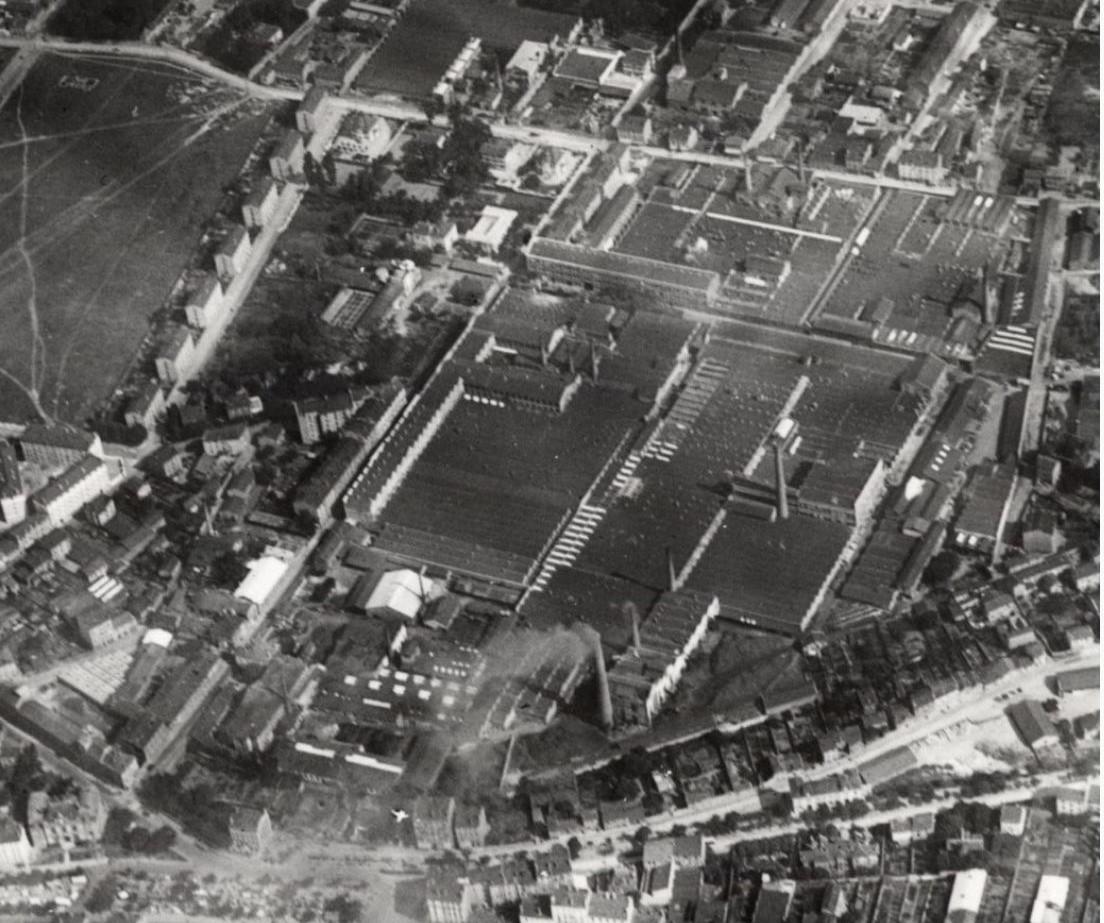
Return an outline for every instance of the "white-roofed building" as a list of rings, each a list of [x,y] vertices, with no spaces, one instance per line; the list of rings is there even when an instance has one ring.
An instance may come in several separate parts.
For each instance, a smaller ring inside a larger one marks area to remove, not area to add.
[[[275,556],[266,555],[249,563],[247,575],[235,591],[236,597],[250,601],[259,607],[263,606],[280,582],[288,568],[287,562]]]
[[[1043,875],[1040,881],[1036,897],[1034,901],[1028,923],[1060,923],[1069,892],[1069,879],[1063,876],[1051,875]]]
[[[493,206],[485,206],[479,219],[473,227],[465,234],[465,240],[489,253],[497,253],[504,241],[511,227],[518,216],[516,211]]]
[[[946,918],[947,923],[973,923],[977,918],[987,881],[987,872],[982,869],[970,869],[958,872],[955,876]]]
[[[173,639],[173,634],[163,628],[152,628],[147,631],[143,637],[142,644],[149,644],[165,648],[169,648]]]
[[[505,71],[506,79],[524,85],[529,85],[533,83],[547,59],[549,49],[546,43],[529,40],[523,40],[507,63]]]
[[[382,577],[369,597],[366,607],[367,611],[380,610],[389,610],[411,619],[415,618],[428,598],[431,582],[416,571],[407,569],[388,572]]]
[[[220,282],[215,274],[209,272],[204,274],[200,281],[189,293],[185,306],[185,314],[189,325],[202,329],[206,328],[218,314],[223,301],[223,293]]]

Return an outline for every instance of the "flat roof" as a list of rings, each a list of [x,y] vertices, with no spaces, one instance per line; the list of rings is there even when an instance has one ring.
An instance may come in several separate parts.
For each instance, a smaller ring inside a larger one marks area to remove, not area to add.
[[[534,258],[593,269],[600,272],[634,278],[669,286],[696,290],[707,291],[719,283],[719,275],[713,271],[684,266],[613,251],[603,251],[584,246],[538,237],[531,245],[530,253]]]

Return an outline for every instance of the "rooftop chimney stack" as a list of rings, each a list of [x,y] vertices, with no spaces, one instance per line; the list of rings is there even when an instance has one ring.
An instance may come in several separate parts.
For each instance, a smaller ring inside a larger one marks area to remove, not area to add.
[[[591,627],[590,631],[594,655],[598,689],[600,720],[601,727],[608,732],[613,728],[613,711],[612,700],[602,646],[600,634]]]
[[[783,520],[788,518],[788,500],[786,486],[786,478],[783,451],[783,446],[781,440],[777,440],[774,445],[775,459],[775,475],[778,518]]]

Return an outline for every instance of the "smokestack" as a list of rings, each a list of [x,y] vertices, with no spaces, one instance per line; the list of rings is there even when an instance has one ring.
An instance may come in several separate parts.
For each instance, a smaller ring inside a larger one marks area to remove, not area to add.
[[[744,170],[745,186],[746,192],[750,195],[753,191],[752,185],[751,166],[750,160],[745,154],[745,172]]]
[[[778,517],[782,519],[788,519],[788,499],[786,489],[786,478],[782,443],[779,439],[774,445],[775,457],[775,473]]]
[[[665,550],[668,575],[668,591],[673,592],[677,591],[677,574],[672,549],[668,545]]]
[[[641,649],[640,624],[639,613],[636,606],[630,601],[626,604],[626,608],[631,621],[632,640],[633,650],[638,655]]]
[[[992,283],[991,266],[990,261],[986,261],[982,268],[983,306],[983,315],[985,324],[993,324],[995,321],[995,291]]]
[[[600,635],[597,631],[592,628],[590,630],[595,661],[595,668],[597,677],[601,728],[608,732],[613,728],[613,706]]]
[[[546,367],[548,363],[548,348],[546,344],[542,342],[540,348],[540,358],[542,367]]]
[[[567,351],[568,357],[568,362],[569,374],[573,379],[576,373],[574,349],[569,347]]]

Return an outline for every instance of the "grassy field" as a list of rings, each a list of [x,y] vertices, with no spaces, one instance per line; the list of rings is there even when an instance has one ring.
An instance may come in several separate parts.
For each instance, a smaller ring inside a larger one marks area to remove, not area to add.
[[[481,36],[484,49],[493,49],[508,57],[524,39],[546,41],[556,34],[564,37],[571,27],[574,17],[545,11],[521,8],[493,0],[414,0],[402,20],[372,57],[356,81],[357,88],[363,92],[392,93],[412,98],[427,97],[471,35]]]
[[[146,336],[149,317],[160,308],[178,274],[190,260],[204,223],[218,207],[224,185],[234,178],[271,114],[269,110],[203,83],[184,71],[154,65],[45,55],[40,58],[0,114],[0,246],[0,419],[23,419],[35,411],[34,395],[42,412],[67,420],[83,420],[114,388]]]

